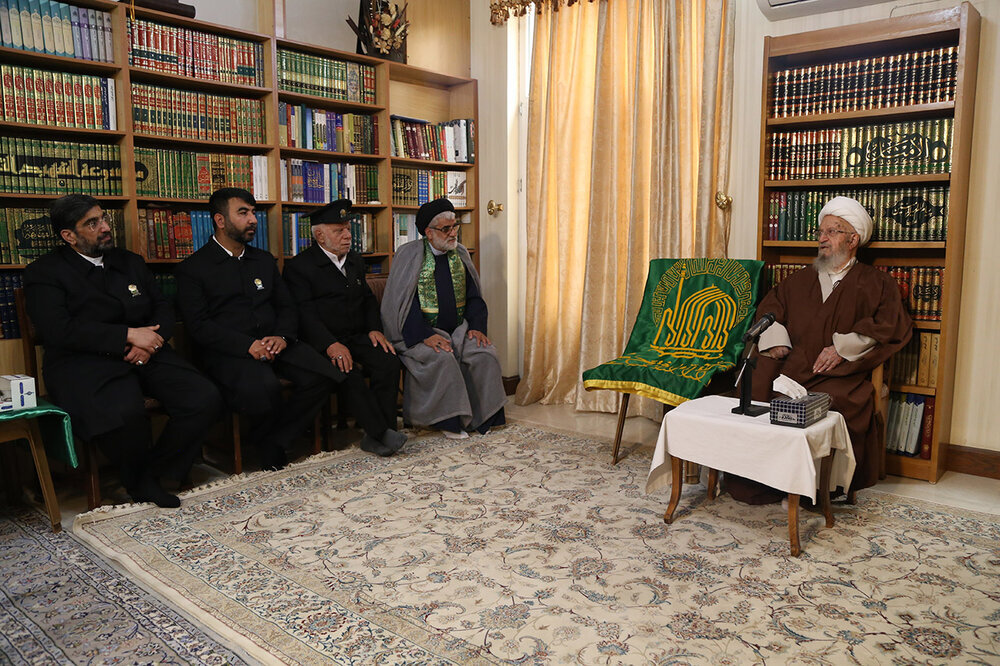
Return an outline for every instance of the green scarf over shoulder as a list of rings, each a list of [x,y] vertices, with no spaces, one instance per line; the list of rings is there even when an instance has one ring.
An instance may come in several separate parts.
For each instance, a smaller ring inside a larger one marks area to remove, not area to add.
[[[425,318],[431,326],[436,326],[439,312],[438,296],[435,278],[435,257],[428,241],[424,238],[424,258],[418,275],[417,292],[421,310]],[[464,317],[466,300],[465,266],[455,249],[446,253],[456,302],[457,318],[460,323]]]

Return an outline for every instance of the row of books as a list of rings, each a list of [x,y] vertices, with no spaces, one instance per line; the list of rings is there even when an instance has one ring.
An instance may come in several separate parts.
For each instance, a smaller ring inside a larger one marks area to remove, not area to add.
[[[929,187],[900,187],[881,189],[855,189],[768,191],[768,218],[766,240],[791,241],[813,240],[817,229],[817,216],[827,201],[836,196],[847,196],[860,202],[871,216],[874,224],[871,241],[946,241],[949,191],[948,186]]]
[[[238,155],[135,147],[135,174],[138,196],[162,198],[206,198],[221,187],[239,187],[250,191],[256,199],[269,200],[269,183],[267,157],[260,155]]]
[[[326,203],[345,197],[356,204],[379,203],[378,190],[378,168],[374,165],[349,164],[345,163],[323,163],[292,158],[281,160],[281,197],[283,201],[307,203]]]
[[[392,172],[392,205],[417,206],[439,198],[446,197],[457,207],[467,206],[467,174],[463,172],[442,171],[400,167],[393,167]]]
[[[903,175],[949,172],[951,167],[952,119],[947,118],[854,127],[774,132],[768,136],[769,163],[768,180],[775,180]]]
[[[265,143],[265,123],[263,102],[259,100],[209,94],[161,87],[138,83],[132,83],[132,96],[133,124],[135,132],[180,138],[242,143]]]
[[[48,208],[7,207],[0,210],[0,264],[16,264],[25,265],[59,245],[63,242],[53,234]],[[105,209],[105,213],[110,217],[113,240],[117,246],[125,246],[124,218],[122,209]]]
[[[65,57],[106,62],[114,62],[114,55],[110,13],[90,8],[84,8],[53,0],[0,0],[0,36],[4,47]]]
[[[138,209],[138,231],[146,237],[146,259],[184,259],[211,239],[215,229],[210,212],[206,210],[175,210],[164,207],[143,207]],[[268,227],[267,216],[264,211],[254,211],[258,226],[254,238],[248,245],[264,250],[268,250]]]
[[[376,81],[375,66],[283,49],[279,49],[277,55],[278,77],[279,90],[345,101],[370,104],[376,104]]]
[[[176,278],[172,273],[158,272],[153,273],[154,280],[161,293],[169,300],[173,302],[177,294]]]
[[[780,70],[775,72],[772,79],[771,102],[771,116],[780,118],[810,114],[858,111],[954,100],[956,86],[958,58],[958,46],[951,46],[855,60]]]
[[[0,100],[3,121],[65,127],[112,130],[118,130],[115,97],[115,83],[113,79],[83,74],[74,74],[13,65],[1,64],[0,71],[3,85]]]
[[[781,263],[775,264],[769,263],[764,266],[764,293],[778,284],[792,274],[806,267],[806,264],[788,263]]]
[[[2,136],[0,140],[0,192],[20,194],[50,194],[83,193],[93,195],[120,195],[122,191],[120,148],[116,145],[54,141]]]
[[[418,240],[421,236],[416,226],[416,213],[396,213],[394,212],[392,216],[393,222],[392,236],[393,242],[393,252],[397,251],[404,244],[414,240]],[[462,225],[468,224],[471,220],[470,213],[461,213],[456,216],[456,220]],[[462,234],[463,226],[458,226],[458,241],[462,243]]]
[[[391,116],[392,156],[460,163],[475,163],[475,119],[457,119],[440,123],[436,123],[398,116]]]
[[[0,339],[12,339],[21,337],[20,327],[17,316],[14,289],[23,287],[22,271],[18,270],[0,271]]]
[[[902,385],[921,386],[932,388],[936,387],[939,359],[940,334],[932,331],[914,331],[914,335],[906,346],[892,357],[892,384],[896,386]]]
[[[938,266],[887,266],[881,265],[876,267],[889,274],[898,283],[903,301],[907,305],[914,320],[929,321],[940,321],[942,312],[941,307],[941,298],[944,279],[944,267]]]
[[[887,423],[886,446],[888,452],[900,455],[930,459],[933,437],[934,409],[935,397],[893,392],[890,396]]]
[[[378,117],[373,115],[341,113],[283,102],[279,102],[279,141],[281,146],[347,153],[356,153],[373,155],[378,153]]]
[[[283,231],[283,252],[286,257],[297,255],[312,245],[313,241],[310,221],[306,212],[300,212],[282,211]],[[373,215],[366,213],[360,213],[353,216],[350,223],[351,236],[351,250],[363,254],[377,252],[377,243],[376,224]]]
[[[133,67],[200,79],[251,86],[264,86],[263,49],[262,44],[182,27],[157,23],[129,17],[127,22],[128,42],[128,64]]]

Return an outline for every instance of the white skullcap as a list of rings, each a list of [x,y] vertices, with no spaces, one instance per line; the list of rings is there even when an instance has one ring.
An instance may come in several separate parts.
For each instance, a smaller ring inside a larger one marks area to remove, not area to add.
[[[820,211],[817,222],[820,226],[825,216],[837,216],[848,222],[856,231],[860,238],[860,245],[866,244],[871,237],[873,226],[872,218],[861,204],[854,199],[842,196],[837,196],[830,200]]]

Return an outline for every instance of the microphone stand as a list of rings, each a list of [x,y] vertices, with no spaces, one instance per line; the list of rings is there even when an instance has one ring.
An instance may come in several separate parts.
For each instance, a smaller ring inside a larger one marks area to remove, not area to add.
[[[745,349],[743,363],[736,379],[736,385],[740,385],[740,404],[731,410],[732,413],[754,417],[770,412],[768,406],[753,405],[751,401],[752,387],[752,372],[757,364],[757,360],[751,357],[758,343],[759,335],[751,337]],[[743,378],[742,385],[739,381]]]

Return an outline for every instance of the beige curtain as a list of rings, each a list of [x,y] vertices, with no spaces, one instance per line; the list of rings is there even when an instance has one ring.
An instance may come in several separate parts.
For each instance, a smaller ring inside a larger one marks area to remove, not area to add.
[[[544,10],[537,16],[529,108],[527,215],[527,282],[524,374],[516,395],[517,403],[573,403],[578,409],[616,411],[620,395],[609,391],[584,392],[580,378],[582,371],[621,354],[641,302],[648,261],[655,257],[725,256],[728,234],[728,215],[714,206],[715,190],[725,190],[728,162],[733,0],[613,0],[593,4],[583,3],[555,12]],[[660,405],[646,400],[635,412],[658,418]]]

